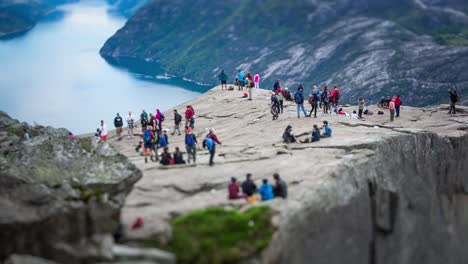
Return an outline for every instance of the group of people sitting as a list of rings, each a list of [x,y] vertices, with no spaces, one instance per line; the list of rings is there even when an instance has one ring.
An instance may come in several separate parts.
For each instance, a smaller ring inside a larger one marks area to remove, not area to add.
[[[241,184],[238,183],[236,178],[232,177],[229,185],[228,186],[228,199],[245,199],[251,204],[259,200],[266,201],[274,199],[276,197],[287,198],[287,185],[280,177],[276,172],[273,176],[274,181],[274,185],[270,184],[267,179],[263,179],[259,189],[252,178],[252,174],[248,173],[244,182]]]
[[[319,128],[316,124],[313,125],[313,129],[311,133],[311,137],[306,139],[302,141],[299,140],[293,132],[292,130],[292,126],[290,125],[287,126],[282,136],[283,142],[288,143],[305,143],[316,142],[320,141],[321,138],[330,137],[332,136],[332,129],[327,120],[323,121],[323,126]],[[321,129],[323,129],[323,133],[320,132]]]

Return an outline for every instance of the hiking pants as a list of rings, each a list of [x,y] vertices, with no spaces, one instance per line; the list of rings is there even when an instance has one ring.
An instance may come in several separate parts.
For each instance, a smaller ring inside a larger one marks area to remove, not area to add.
[[[329,111],[328,104],[328,103],[324,101],[323,104],[323,112],[326,114],[328,114],[328,109]]]
[[[283,113],[283,100],[279,100],[279,106],[278,111],[279,109],[278,113]]]
[[[394,109],[390,109],[390,121],[394,121],[395,111]]]
[[[177,133],[175,132],[177,131],[179,135],[181,135],[180,128],[180,124],[175,124],[174,129],[172,133],[173,134]]]
[[[213,162],[215,154],[216,148],[214,144],[213,147],[211,150],[209,150],[210,155],[209,162],[210,165],[213,165]]]
[[[192,145],[194,146],[190,146],[186,145],[187,155],[187,159],[190,164],[191,157],[192,158],[194,163],[196,163],[196,152],[197,152],[196,148],[196,144]]]
[[[452,114],[456,114],[455,102],[451,102],[450,105],[449,110],[449,114],[452,113]]]
[[[359,109],[358,117],[361,118],[362,118],[363,110],[364,109]]]
[[[248,88],[249,100],[252,100],[252,88],[250,87]]]
[[[317,111],[318,105],[316,104],[312,104],[311,106],[312,108],[309,114],[310,117],[312,114],[313,111],[314,113],[314,117],[317,117]]]
[[[307,116],[307,113],[305,109],[304,104],[296,104],[297,108],[296,106],[297,114],[298,118],[300,118],[300,110],[301,112],[301,109],[304,114],[304,116]]]
[[[396,117],[399,117],[400,115],[400,105],[396,106],[395,107]]]
[[[254,82],[255,88],[255,89],[259,89],[259,82]]]

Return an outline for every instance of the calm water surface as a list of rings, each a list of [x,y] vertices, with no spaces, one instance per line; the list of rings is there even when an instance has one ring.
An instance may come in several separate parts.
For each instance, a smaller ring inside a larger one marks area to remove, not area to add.
[[[156,108],[165,110],[190,99],[207,90],[206,86],[201,86],[175,78],[169,78],[162,73],[149,75],[136,74],[110,66],[99,55],[99,50],[107,39],[125,23],[125,18],[108,14],[105,1],[84,1],[62,7],[64,15],[40,23],[31,31],[21,37],[0,42],[0,109],[20,120],[58,127],[64,127],[77,134],[92,132],[99,126],[99,120],[104,119],[111,128],[115,112],[125,114],[131,109],[137,117],[143,108],[154,112]]]

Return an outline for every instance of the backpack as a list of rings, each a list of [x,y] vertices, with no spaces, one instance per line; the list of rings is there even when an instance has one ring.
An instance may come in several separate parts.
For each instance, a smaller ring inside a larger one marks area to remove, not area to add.
[[[378,113],[376,114],[380,115],[384,115],[384,112],[382,111],[378,111]]]
[[[193,146],[195,143],[194,136],[192,135],[187,135],[185,139],[185,141],[186,145],[191,146]]]
[[[182,120],[182,116],[181,115],[177,113],[175,117],[175,123],[177,123],[177,124],[181,122]]]
[[[144,132],[144,143],[151,143],[151,131],[147,130]]]
[[[161,112],[160,122],[163,122],[165,119],[164,113],[163,115]]]
[[[208,150],[212,150],[213,148],[215,143],[214,143],[213,139],[212,139],[209,137],[207,137],[204,142],[206,143],[204,144]]]
[[[296,104],[302,104],[303,102],[303,97],[301,93],[297,92],[294,96],[294,101],[295,99]]]
[[[159,143],[160,147],[164,147],[168,145],[168,143],[166,137],[163,135],[159,135]]]

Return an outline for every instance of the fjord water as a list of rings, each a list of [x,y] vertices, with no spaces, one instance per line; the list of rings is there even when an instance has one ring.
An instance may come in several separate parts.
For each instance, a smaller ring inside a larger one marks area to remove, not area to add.
[[[110,14],[105,1],[84,1],[79,3],[67,5],[60,8],[64,15],[43,21],[25,35],[13,39],[0,41],[0,110],[8,113],[13,117],[27,122],[66,128],[77,134],[93,132],[99,125],[99,120],[104,119],[110,129],[114,118],[116,111],[125,116],[130,109],[137,118],[143,108],[154,113],[156,108],[164,110],[191,99],[207,89],[207,87],[184,81],[180,79],[166,76],[162,73],[149,75],[136,74],[111,66],[99,56],[99,50],[107,39],[125,24],[126,18]]]

